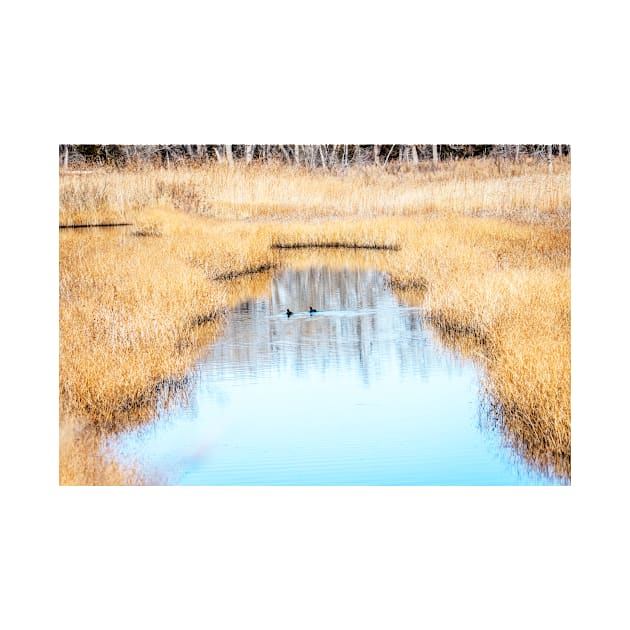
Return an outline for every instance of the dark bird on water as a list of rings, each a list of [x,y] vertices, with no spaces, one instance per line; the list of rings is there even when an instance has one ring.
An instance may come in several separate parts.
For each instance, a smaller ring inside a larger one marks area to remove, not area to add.
[[[293,313],[288,308],[286,311],[287,317],[290,317]]]
[[[312,315],[312,313],[316,313],[318,311],[315,309],[313,309],[312,305],[310,308],[309,306],[309,311]]]

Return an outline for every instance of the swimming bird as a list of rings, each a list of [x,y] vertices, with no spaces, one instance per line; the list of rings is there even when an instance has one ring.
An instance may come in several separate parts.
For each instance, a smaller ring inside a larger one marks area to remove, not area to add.
[[[287,317],[290,317],[293,313],[288,308],[286,311]]]
[[[309,311],[312,315],[312,313],[316,313],[317,311],[317,310],[312,308],[312,307],[313,306],[309,307]]]

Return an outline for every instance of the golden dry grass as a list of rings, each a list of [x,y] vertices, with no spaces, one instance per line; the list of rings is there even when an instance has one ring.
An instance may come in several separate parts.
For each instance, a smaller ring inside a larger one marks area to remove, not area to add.
[[[268,278],[254,274],[291,260],[293,265],[312,258],[312,251],[277,247],[321,246],[390,248],[380,254],[372,251],[365,261],[386,271],[401,299],[424,304],[434,325],[446,335],[468,339],[467,350],[482,362],[491,409],[507,441],[538,465],[566,476],[570,475],[570,161],[562,158],[548,176],[546,164],[528,160],[517,163],[476,160],[387,170],[366,168],[335,174],[276,165],[162,169],[99,170],[87,175],[63,174],[60,179],[60,224],[130,222],[131,228],[60,230],[60,369],[61,435],[76,435],[65,427],[80,425],[107,432],[151,416],[172,394],[185,390],[186,378],[199,351],[220,330],[220,314],[244,296],[263,291]],[[62,483],[119,483],[127,474],[131,483],[139,483],[137,473],[122,472],[99,459],[91,441],[62,439],[60,461],[88,461],[80,453],[90,453],[90,476],[80,473],[81,465],[63,466]]]
[[[103,447],[102,435],[96,430],[87,419],[81,419],[68,415],[62,415],[62,421],[60,425],[59,446],[59,485],[144,485],[157,481],[147,478],[140,469],[131,466],[123,468]]]
[[[220,220],[247,220],[276,219],[307,220],[330,217],[360,218],[450,212],[475,216],[482,215],[511,216],[518,220],[541,221],[567,219],[570,206],[570,171],[568,158],[557,158],[553,175],[548,175],[546,162],[526,158],[516,163],[482,159],[440,163],[437,168],[424,163],[417,167],[405,165],[388,169],[372,166],[351,169],[340,174],[273,163],[242,165],[231,168],[226,164],[212,163],[205,166],[176,167],[169,169],[144,168],[119,171],[99,169],[87,174],[63,173],[60,190],[60,224],[75,224],[132,220],[137,213],[148,207],[166,205]]]
[[[396,255],[387,266],[394,286],[413,287],[414,281],[422,287],[422,301],[433,324],[446,336],[469,339],[468,353],[482,360],[492,420],[503,428],[506,440],[543,471],[569,477],[570,470],[570,232],[544,226],[518,225],[504,221],[462,218],[431,221],[418,235],[408,230],[407,237],[417,246],[416,255]]]

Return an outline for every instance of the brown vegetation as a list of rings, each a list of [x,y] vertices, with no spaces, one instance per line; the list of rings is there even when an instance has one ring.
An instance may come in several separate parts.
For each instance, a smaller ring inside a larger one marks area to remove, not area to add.
[[[96,170],[88,175],[62,174],[60,181],[60,225],[129,223],[133,226],[60,231],[60,483],[141,483],[137,472],[123,471],[103,459],[96,445],[103,435],[152,416],[157,406],[184,392],[191,366],[205,344],[221,329],[220,316],[246,293],[264,291],[266,285],[251,275],[309,255],[309,250],[289,249],[307,246],[384,248],[381,265],[401,299],[425,305],[433,324],[450,339],[467,338],[466,349],[484,365],[490,420],[499,425],[507,441],[541,467],[569,477],[570,471],[570,162],[558,158],[551,176],[545,164],[530,159],[504,164],[482,159],[395,168],[359,167],[337,174],[286,166],[210,164],[202,167]]]

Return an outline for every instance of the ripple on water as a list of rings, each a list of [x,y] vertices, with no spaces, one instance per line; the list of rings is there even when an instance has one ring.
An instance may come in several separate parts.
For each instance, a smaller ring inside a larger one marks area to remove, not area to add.
[[[228,315],[224,333],[197,368],[197,387],[187,403],[160,416],[150,429],[121,435],[114,445],[120,457],[139,460],[147,471],[166,477],[169,483],[200,485],[492,485],[548,484],[557,482],[539,476],[502,447],[498,436],[482,430],[479,420],[479,377],[474,364],[441,345],[423,318],[421,309],[399,304],[381,272],[316,268],[280,272],[272,279],[266,296],[242,303]],[[319,312],[307,312],[312,304]],[[295,312],[287,318],[287,307]]]

